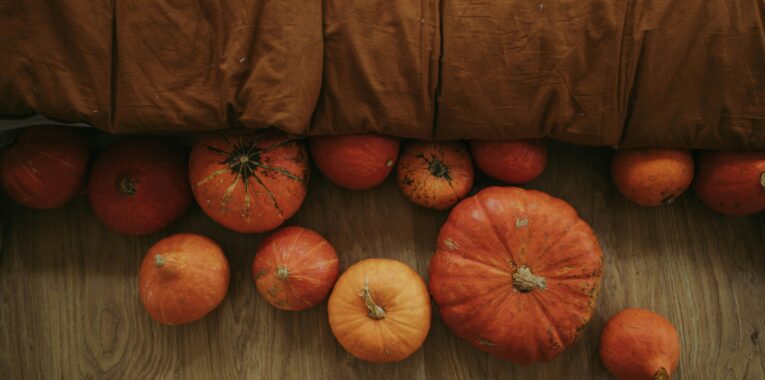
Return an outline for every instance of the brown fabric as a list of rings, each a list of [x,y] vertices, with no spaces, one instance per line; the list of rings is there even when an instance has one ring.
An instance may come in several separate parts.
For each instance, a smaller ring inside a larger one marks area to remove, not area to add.
[[[108,0],[70,0],[66,1],[46,0],[0,0],[0,114],[0,118],[28,116],[38,112],[52,119],[73,122],[82,121],[107,130],[110,121],[111,103],[110,97],[113,2]]]
[[[292,133],[303,133],[307,128],[319,92],[322,64],[321,3],[298,0],[263,1],[254,0],[177,2],[172,0],[161,0],[149,2],[118,2],[117,17],[117,57],[116,116],[113,130],[119,132],[216,130],[237,126],[260,128],[274,126]]]
[[[369,131],[406,137],[431,138],[434,113],[434,95],[436,83],[439,51],[438,0],[403,1],[399,0],[324,0],[324,69],[322,92],[310,132],[314,134],[337,134]]]
[[[709,148],[718,149],[765,148],[765,3],[761,0],[650,0],[636,2],[630,18],[625,40],[633,54],[629,61],[636,72],[632,90],[633,96],[622,144],[626,147],[647,146]]]
[[[443,57],[441,69],[441,87],[436,137],[441,139],[470,138],[496,139],[541,137],[546,136],[575,143],[595,145],[614,145],[619,142],[620,130],[618,87],[618,68],[622,26],[625,10],[623,2],[610,0],[567,0],[554,2],[490,0],[478,2],[467,0],[445,0],[443,12]]]

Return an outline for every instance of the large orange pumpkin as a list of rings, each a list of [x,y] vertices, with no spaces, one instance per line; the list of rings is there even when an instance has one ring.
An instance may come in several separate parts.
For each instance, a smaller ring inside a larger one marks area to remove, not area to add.
[[[600,344],[600,355],[607,369],[620,380],[668,380],[674,372],[680,356],[680,342],[678,332],[672,324],[660,315],[644,309],[630,308],[622,311],[611,318],[607,323],[602,334]]]
[[[218,306],[224,298],[229,284],[230,272],[227,260],[218,244],[203,236],[185,233],[165,237],[150,248],[141,265],[139,277],[139,291],[140,297],[149,315],[159,323],[176,325],[192,322],[205,316]]]
[[[694,164],[692,154],[687,150],[642,148],[644,149],[627,149],[617,151],[613,157],[611,170],[614,183],[618,190],[629,200],[642,206],[657,206],[671,203],[689,187],[693,179],[694,171]]]
[[[303,142],[277,131],[267,130],[240,135],[219,135],[204,137],[197,141],[191,152],[189,175],[194,196],[203,211],[215,221],[235,231],[247,233],[262,232],[276,228],[297,211],[306,196],[309,171],[307,152]]]
[[[472,187],[474,179],[474,171],[470,155],[462,142],[413,142],[405,145],[397,169],[398,183],[405,196],[414,203],[425,207],[437,209],[447,209],[453,206],[461,199],[467,195]]]
[[[63,205],[82,190],[87,172],[90,151],[84,136],[77,129],[58,126],[41,126],[25,129],[14,144],[0,152],[0,178],[8,196],[15,201],[27,207],[42,209],[56,208]]]
[[[328,301],[329,322],[333,333],[341,345],[354,356],[363,360],[380,363],[399,361],[405,359],[421,347],[429,331],[431,320],[431,306],[426,286],[418,274],[403,262],[387,259],[365,259],[351,266],[340,276]]]
[[[398,157],[400,141],[396,138],[374,134],[353,134],[351,135],[329,136],[317,136],[309,138],[309,145],[313,161],[322,173],[339,186],[350,189],[358,190],[371,188],[382,183],[392,170]]]
[[[588,224],[579,218],[576,211],[564,201],[541,192],[511,187],[489,187],[462,201],[453,209],[438,236],[436,252],[430,262],[430,289],[443,320],[452,331],[478,349],[518,364],[528,364],[552,360],[577,339],[593,313],[602,273],[602,255],[597,239]]]
[[[474,140],[470,142],[472,157],[477,167],[483,172],[489,176],[504,182],[515,184],[522,184],[533,180],[543,173],[547,160],[547,152],[544,139],[529,139],[525,140],[507,140],[503,141],[481,140]]]
[[[698,170],[695,188],[696,193],[705,205],[718,212],[729,215],[740,216],[749,215],[765,211],[765,150],[758,151],[726,151],[704,152],[698,158]]]
[[[299,311],[313,307],[327,297],[338,276],[339,268],[338,258],[334,247],[318,233],[312,230],[300,227],[286,227],[276,231],[264,240],[258,249],[252,265],[252,272],[259,292],[269,303],[282,310]]]

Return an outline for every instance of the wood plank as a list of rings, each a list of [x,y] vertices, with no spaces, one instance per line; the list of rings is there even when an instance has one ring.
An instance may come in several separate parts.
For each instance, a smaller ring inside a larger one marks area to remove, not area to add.
[[[679,328],[683,350],[677,379],[724,378],[747,379],[765,378],[765,358],[759,333],[765,329],[765,215],[742,218],[724,217],[704,208],[691,193],[667,207],[648,209],[630,204],[612,187],[608,173],[611,151],[553,143],[547,172],[527,187],[543,190],[568,200],[593,227],[603,247],[606,260],[605,275],[597,312],[580,341],[551,363],[521,367],[482,354],[451,334],[435,313],[432,330],[423,348],[404,362],[388,365],[374,365],[355,360],[336,343],[327,324],[326,304],[305,312],[292,313],[275,310],[258,296],[250,271],[253,254],[263,235],[240,235],[216,225],[195,206],[182,220],[164,232],[144,237],[123,237],[106,230],[91,213],[85,196],[60,209],[47,211],[27,210],[3,198],[0,203],[5,221],[4,246],[0,264],[0,348],[0,372],[7,378],[238,378],[244,377],[413,379],[418,378],[559,378],[592,379],[609,378],[596,353],[600,332],[607,318],[625,307],[648,307],[666,316]],[[315,171],[305,205],[289,223],[316,229],[336,246],[343,268],[367,256],[401,259],[425,277],[438,230],[448,213],[428,210],[410,204],[401,195],[392,178],[375,190],[354,192],[338,189]],[[138,297],[137,270],[145,251],[161,237],[180,231],[201,232],[222,244],[232,267],[231,287],[224,303],[207,318],[187,326],[167,327],[156,325],[143,310]],[[479,188],[494,182],[479,178]]]

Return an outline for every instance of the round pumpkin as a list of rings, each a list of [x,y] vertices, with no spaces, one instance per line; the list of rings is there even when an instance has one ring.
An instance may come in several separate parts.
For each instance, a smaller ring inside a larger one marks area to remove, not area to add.
[[[439,232],[436,251],[430,262],[430,291],[445,324],[458,336],[480,350],[518,364],[529,364],[551,360],[576,341],[593,314],[602,274],[602,254],[596,238],[588,224],[579,218],[576,211],[564,201],[541,192],[511,187],[489,187],[459,203],[452,211]]]
[[[399,139],[375,134],[356,134],[352,135],[328,136],[317,136],[309,138],[309,145],[312,158],[319,170],[334,183],[342,187],[355,190],[368,189],[376,186],[383,182],[393,169],[398,156],[400,143]]]
[[[307,152],[303,142],[275,130],[266,130],[240,135],[214,135],[199,139],[192,148],[189,174],[193,193],[202,210],[215,221],[232,230],[245,233],[263,232],[274,229],[297,212],[306,196],[309,171]]]
[[[141,235],[156,232],[166,227],[184,215],[192,200],[188,179],[186,156],[179,148],[160,141],[144,139],[125,139],[117,142],[105,149],[96,159],[93,165],[88,185],[88,194],[91,206],[95,214],[107,227],[116,232],[128,235]]]
[[[304,310],[315,306],[327,297],[338,276],[339,268],[338,258],[334,247],[318,233],[310,229],[299,227],[285,227],[278,230],[265,239],[257,250],[252,267],[253,276],[261,296],[272,305],[282,310],[297,311]]]
[[[545,168],[547,161],[547,152],[544,139],[529,139],[525,140],[508,140],[502,141],[474,140],[470,141],[472,157],[478,169],[491,177],[507,183],[520,184],[529,182],[541,175]]]
[[[468,194],[472,187],[474,179],[474,171],[470,155],[462,142],[413,142],[405,145],[397,168],[398,184],[404,194],[409,200],[418,205],[435,209],[447,209],[453,206]]]
[[[87,172],[90,151],[86,140],[81,132],[73,128],[58,126],[39,126],[28,128],[22,131],[16,142],[0,152],[0,178],[8,196],[15,201],[27,207],[41,209],[49,209],[62,206],[82,190]]]
[[[219,245],[204,236],[186,233],[171,235],[159,241],[149,249],[141,265],[139,277],[139,294],[145,308],[151,317],[159,323],[177,325],[193,322],[207,315],[221,303],[225,296],[228,287],[230,275],[229,265]]]
[[[629,149],[617,151],[613,157],[611,169],[613,181],[618,190],[629,200],[643,206],[657,206],[671,203],[689,187],[693,179],[694,171],[693,157],[688,150],[643,148],[641,149]]]
[[[611,318],[607,323],[602,333],[600,345],[600,356],[607,369],[620,380],[664,380],[669,379],[676,369],[680,354],[680,342],[678,332],[672,324],[660,315],[644,309],[630,308],[622,311]]]
[[[695,191],[703,203],[710,208],[722,214],[737,216],[749,215],[765,211],[765,150],[757,151],[718,151],[701,153],[698,160],[698,170]]]
[[[431,320],[431,307],[427,289],[424,282],[417,273],[404,263],[388,259],[367,259],[358,262],[350,267],[340,276],[328,301],[329,322],[333,333],[343,348],[359,359],[377,363],[394,362],[405,359],[421,347],[429,331]]]

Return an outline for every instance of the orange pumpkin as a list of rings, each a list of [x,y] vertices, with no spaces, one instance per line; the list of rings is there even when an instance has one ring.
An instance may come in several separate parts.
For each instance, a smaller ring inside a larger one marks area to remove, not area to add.
[[[82,190],[87,172],[90,151],[85,138],[77,129],[58,126],[39,126],[25,129],[13,145],[0,151],[0,179],[9,197],[26,207],[42,209],[49,209],[62,206]]]
[[[437,209],[447,209],[453,206],[461,199],[467,195],[472,187],[474,179],[474,171],[470,155],[462,142],[443,142],[439,143],[425,142],[414,142],[405,145],[404,150],[400,158],[397,170],[399,186],[407,198],[414,203],[425,207]]]
[[[483,172],[489,176],[504,182],[518,184],[529,182],[541,175],[546,165],[547,159],[547,153],[544,139],[529,139],[527,140],[510,140],[504,141],[474,140],[470,141],[472,157],[477,167]]]
[[[680,342],[678,332],[672,324],[660,315],[644,309],[630,308],[622,311],[611,318],[607,323],[602,333],[600,345],[600,356],[607,369],[620,380],[664,380],[669,379],[676,369],[680,354]]]
[[[701,154],[698,160],[698,171],[695,190],[702,202],[710,208],[720,213],[735,216],[749,215],[765,211],[765,150],[758,151],[725,151],[705,152]]]
[[[399,361],[405,359],[421,347],[429,331],[431,320],[431,306],[426,286],[418,274],[403,262],[387,259],[368,259],[355,263],[340,276],[328,301],[329,322],[333,333],[339,342],[346,350],[359,359],[379,363]]]
[[[588,224],[579,218],[576,211],[564,201],[541,192],[511,187],[489,187],[462,201],[453,209],[438,235],[437,249],[430,263],[430,290],[444,322],[456,334],[478,349],[518,364],[529,364],[551,360],[576,341],[593,313],[602,273],[602,255],[597,239]]]
[[[313,161],[322,173],[339,186],[350,189],[358,190],[371,188],[381,184],[393,169],[398,156],[400,143],[399,139],[375,134],[355,134],[353,135],[329,136],[318,136],[309,138],[309,145]]]
[[[313,307],[327,297],[338,276],[339,268],[338,258],[334,247],[318,233],[302,227],[286,227],[276,231],[264,240],[258,249],[252,265],[252,271],[259,293],[272,305],[282,310],[299,311]]]
[[[693,158],[690,152],[686,150],[664,149],[630,149],[617,151],[613,157],[611,170],[614,183],[619,191],[629,200],[642,206],[655,206],[671,203],[689,187],[693,179],[694,171],[694,165]]]
[[[191,151],[189,175],[193,193],[202,210],[215,221],[230,229],[245,233],[263,232],[276,228],[297,212],[306,195],[309,172],[307,153],[303,143],[277,131],[268,130],[240,135],[219,135],[204,137],[198,140]]]
[[[230,272],[227,260],[218,244],[207,238],[196,234],[181,233],[164,238],[150,248],[141,265],[139,277],[139,291],[140,297],[149,315],[159,323],[177,325],[192,322],[205,316],[217,307],[224,298],[229,284]]]

